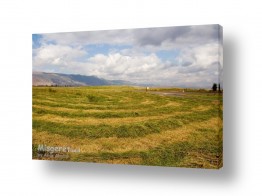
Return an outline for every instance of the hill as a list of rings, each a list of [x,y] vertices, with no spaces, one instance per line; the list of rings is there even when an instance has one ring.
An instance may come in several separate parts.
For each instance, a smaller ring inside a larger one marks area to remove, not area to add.
[[[108,80],[94,76],[89,76],[77,74],[67,74],[55,73],[37,72],[33,72],[33,86],[95,86],[116,85],[135,85],[137,84],[128,81],[122,80]]]

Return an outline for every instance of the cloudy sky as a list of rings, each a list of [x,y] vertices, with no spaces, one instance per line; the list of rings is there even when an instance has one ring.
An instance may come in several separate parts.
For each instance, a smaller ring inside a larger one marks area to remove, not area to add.
[[[222,54],[223,52],[221,35],[222,29],[217,25],[205,25],[201,26],[191,26],[137,29],[97,31],[62,33],[38,34],[33,34],[32,38],[33,52],[33,71],[39,71],[72,74],[93,75],[107,79],[118,79],[125,80],[137,83],[152,84],[162,86],[169,86],[192,87],[210,88],[213,83],[222,82],[223,60]]]

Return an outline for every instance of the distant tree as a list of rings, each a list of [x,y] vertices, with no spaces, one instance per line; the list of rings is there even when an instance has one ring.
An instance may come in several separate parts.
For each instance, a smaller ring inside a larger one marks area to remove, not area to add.
[[[217,91],[217,84],[215,83],[213,83],[212,89],[213,91]]]
[[[218,91],[221,92],[220,82],[218,86]]]

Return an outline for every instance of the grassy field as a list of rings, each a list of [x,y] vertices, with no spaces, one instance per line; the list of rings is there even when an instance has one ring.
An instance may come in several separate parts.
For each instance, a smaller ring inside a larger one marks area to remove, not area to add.
[[[181,96],[166,96],[164,92],[172,92],[172,89],[159,89],[146,92],[147,91],[131,87],[109,86],[102,87],[33,87],[33,159],[39,159],[110,163],[167,166],[186,167],[209,168],[218,168],[222,166],[222,133],[223,123],[222,114],[223,110],[222,103],[223,99],[221,94],[206,92],[196,92],[186,93]],[[65,146],[76,149],[80,149],[82,152],[69,152],[66,157],[57,158],[47,157],[39,158],[37,148],[40,143],[49,146]],[[157,90],[157,94],[153,93]]]

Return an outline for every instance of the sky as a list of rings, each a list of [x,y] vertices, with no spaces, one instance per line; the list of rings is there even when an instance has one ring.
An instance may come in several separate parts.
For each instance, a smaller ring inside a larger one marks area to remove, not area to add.
[[[37,34],[32,34],[32,49],[33,71],[39,71],[55,73],[78,74],[98,77],[110,80],[124,80],[140,84],[150,84],[160,86],[193,87],[200,88],[211,88],[213,83],[220,83],[223,87],[223,55],[222,28],[218,25],[199,25],[195,26],[187,26],[133,29],[92,31],[80,32],[57,33]]]

